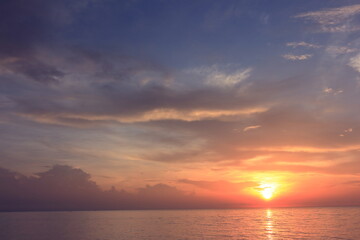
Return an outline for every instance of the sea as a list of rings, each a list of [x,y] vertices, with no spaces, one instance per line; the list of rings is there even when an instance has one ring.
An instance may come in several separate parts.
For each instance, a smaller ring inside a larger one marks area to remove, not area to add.
[[[292,208],[254,209],[198,210],[155,210],[109,211],[83,211],[61,212],[0,212],[0,240],[7,240],[143,240],[159,240],[212,239],[216,240],[229,239],[271,240],[284,239],[352,239],[356,240],[360,239],[360,207],[345,207],[343,208]]]

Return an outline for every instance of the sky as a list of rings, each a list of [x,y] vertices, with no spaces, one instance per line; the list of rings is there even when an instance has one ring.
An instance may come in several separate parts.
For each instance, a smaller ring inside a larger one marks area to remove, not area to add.
[[[355,0],[290,1],[284,0],[212,0],[122,0],[2,0],[0,4],[0,172],[2,195],[0,199],[0,210],[63,209],[120,209],[291,206],[360,206],[360,3]]]

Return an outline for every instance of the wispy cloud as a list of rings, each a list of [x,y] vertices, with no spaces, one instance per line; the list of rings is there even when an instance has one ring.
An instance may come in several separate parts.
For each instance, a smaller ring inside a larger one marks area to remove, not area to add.
[[[352,133],[353,131],[353,129],[351,128],[347,128],[349,129],[345,129],[339,136],[341,137],[345,137],[347,135]]]
[[[319,48],[322,46],[315,44],[309,43],[302,41],[300,42],[290,42],[286,43],[286,46],[295,48],[298,47],[314,48]]]
[[[243,129],[244,132],[251,130],[253,130],[261,127],[261,125],[256,125],[252,126],[248,126]]]
[[[319,48],[323,49],[327,52],[334,55],[345,54],[353,53],[359,51],[359,49],[351,47],[345,46],[332,45],[326,46],[315,44],[309,43],[302,41],[298,42],[290,42],[286,43],[286,46],[289,47],[296,48],[300,47],[314,49],[319,49]]]
[[[356,31],[360,30],[360,26],[353,25],[351,21],[353,17],[360,13],[360,4],[351,5],[342,7],[325,9],[326,10],[315,11],[303,13],[296,15],[295,18],[300,18],[314,22],[320,25],[320,31],[325,32],[337,32]]]
[[[359,50],[355,48],[351,48],[346,46],[329,46],[325,49],[328,53],[336,55],[343,54],[353,53]]]
[[[237,110],[187,110],[183,111],[169,108],[161,108],[129,115],[125,116],[117,115],[81,114],[63,113],[45,114],[41,115],[25,114],[18,114],[18,115],[41,123],[56,124],[61,125],[76,126],[79,124],[84,126],[85,122],[91,123],[100,122],[105,122],[109,121],[121,123],[134,123],[165,120],[178,120],[190,122],[192,121],[207,120],[217,120],[249,115],[266,111],[268,108],[252,108]]]
[[[230,87],[235,85],[243,81],[249,77],[252,71],[252,68],[243,68],[232,70],[232,71],[225,68],[221,68],[221,67],[217,65],[214,65],[210,66],[205,66],[194,68],[186,71],[189,73],[195,74],[205,78],[205,83],[208,85],[222,87]]]
[[[323,91],[324,93],[329,94],[335,95],[335,96],[344,92],[344,90],[340,89],[337,90],[332,88],[326,87],[328,88],[324,88]]]
[[[256,150],[266,152],[290,152],[297,153],[301,152],[306,153],[338,153],[352,151],[357,151],[360,149],[360,145],[356,145],[352,146],[334,148],[320,148],[316,147],[296,146],[285,146],[279,147],[263,148],[259,148],[257,149]],[[345,130],[343,131],[347,133],[354,131],[350,128]],[[247,149],[240,147],[239,150],[255,150],[255,149]]]
[[[282,57],[288,60],[297,61],[307,60],[308,59],[312,57],[314,55],[310,54],[295,55],[291,54],[286,54],[282,55]]]
[[[0,60],[0,70],[13,73],[22,75],[29,79],[39,82],[44,83],[56,83],[66,75],[55,67],[42,62],[35,58],[34,57],[22,58],[9,57],[4,59]]]
[[[348,64],[350,66],[357,71],[360,72],[360,54],[359,54],[356,56],[351,58]]]

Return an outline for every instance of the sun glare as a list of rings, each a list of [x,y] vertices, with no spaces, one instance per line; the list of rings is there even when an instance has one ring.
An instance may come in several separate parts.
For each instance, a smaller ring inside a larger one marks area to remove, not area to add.
[[[260,193],[265,200],[270,200],[273,196],[275,192],[276,188],[276,185],[271,183],[262,183],[258,188]]]

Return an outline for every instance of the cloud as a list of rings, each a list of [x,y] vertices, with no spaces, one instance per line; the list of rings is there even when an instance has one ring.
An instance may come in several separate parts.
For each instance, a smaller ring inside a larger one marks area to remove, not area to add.
[[[339,136],[343,137],[347,136],[347,135],[352,133],[353,131],[353,129],[351,128],[347,128],[349,129],[345,129]]]
[[[68,166],[57,165],[45,172],[39,173],[32,177],[27,177],[3,168],[0,172],[1,184],[0,186],[2,194],[0,198],[1,206],[2,210],[49,210],[87,208],[94,204],[98,199],[97,195],[100,191],[96,184],[90,180],[90,175],[79,169],[75,169]],[[83,201],[88,198],[88,201]]]
[[[323,48],[325,48],[325,51],[331,54],[336,55],[353,53],[358,51],[358,49],[357,48],[353,48],[346,46],[337,46],[335,45],[325,46],[309,43],[303,41],[301,42],[290,42],[286,43],[286,46],[294,48],[300,47],[316,49]],[[305,56],[309,54],[301,55],[296,55],[288,54],[282,56],[290,60],[300,60],[301,56]]]
[[[343,54],[353,53],[358,51],[359,50],[355,48],[351,48],[346,46],[329,46],[325,49],[328,53],[336,55]]]
[[[302,146],[285,146],[279,147],[265,148],[249,149],[243,148],[239,148],[239,150],[256,150],[264,152],[294,152],[294,153],[298,152],[317,153],[322,153],[341,152],[356,151],[360,149],[360,145],[356,145],[354,146],[343,147],[335,148],[321,148]]]
[[[205,83],[211,86],[224,87],[231,87],[249,78],[251,71],[252,73],[252,68],[239,69],[231,70],[233,71],[226,69],[227,68],[222,69],[217,65],[213,65],[209,67],[207,66],[206,66],[195,68],[186,71],[189,73],[195,74],[197,75],[205,78]]]
[[[6,71],[25,76],[29,79],[46,84],[58,82],[65,74],[55,66],[38,56],[41,49],[52,48],[57,40],[54,36],[61,27],[71,22],[74,13],[79,11],[87,6],[89,0],[62,1],[56,0],[41,1],[35,0],[29,5],[20,0],[3,0],[0,5],[0,20],[1,24],[0,31],[0,68],[2,72]]]
[[[6,68],[8,86],[12,85],[15,80],[26,89],[25,94],[9,94],[8,98],[14,103],[13,109],[16,115],[36,122],[69,126],[84,126],[111,122],[128,123],[168,120],[199,121],[199,120],[220,119],[226,121],[232,118],[254,114],[267,110],[267,106],[259,105],[256,99],[250,96],[244,97],[239,94],[240,87],[243,91],[246,87],[245,81],[251,69],[243,70],[235,70],[227,75],[223,71],[214,73],[207,68],[193,70],[192,74],[205,79],[206,84],[196,87],[178,87],[182,80],[174,77],[164,66],[130,57],[104,55],[100,53],[80,49],[76,51],[64,50],[59,54],[48,52],[47,57],[43,57],[41,62],[34,61],[31,65],[19,58],[10,58],[2,63]],[[26,82],[27,78],[44,83],[50,86],[40,86]],[[208,84],[209,78],[219,80],[222,86]],[[20,88],[14,87],[14,91],[18,92]],[[41,95],[31,94],[35,92],[41,92]],[[52,68],[52,63],[56,63],[56,68]],[[49,65],[41,64],[46,61]],[[54,86],[48,83],[56,83]]]
[[[312,57],[312,54],[295,55],[291,54],[284,54],[286,55],[282,55],[282,57],[288,60],[297,61],[301,61],[306,60]]]
[[[320,26],[320,31],[325,32],[345,32],[358,31],[360,30],[360,26],[355,25],[352,22],[352,18],[359,14],[360,14],[360,4],[356,4],[354,5],[345,6],[343,7],[333,8],[317,11],[308,12],[299,14],[294,17],[296,18],[300,18],[312,21],[316,23]]]
[[[180,162],[204,162],[221,165],[233,162],[236,167],[243,167],[247,165],[249,159],[256,159],[260,161],[251,169],[272,169],[271,164],[277,161],[291,162],[296,160],[301,163],[305,158],[309,161],[325,162],[331,158],[335,161],[336,159],[344,161],[355,158],[359,147],[359,140],[357,136],[350,133],[347,139],[340,139],[337,135],[345,129],[349,129],[350,125],[352,129],[356,129],[359,125],[356,120],[342,119],[324,114],[321,109],[312,110],[298,106],[284,106],[286,105],[272,108],[265,112],[259,113],[237,121],[222,122],[218,121],[181,122],[161,122],[152,124],[177,132],[187,131],[193,133],[193,138],[199,139],[203,139],[204,143],[200,147],[195,156],[191,156],[176,158],[177,155],[174,150],[174,156],[169,154],[160,158],[162,162]],[[253,121],[262,126],[260,131],[252,131],[251,134],[238,134],[234,129],[239,127],[239,123],[245,124],[242,126],[252,126]],[[296,172],[307,171],[326,171],[324,166],[317,166],[314,168],[299,168]],[[270,164],[260,167],[260,163],[265,161]],[[286,171],[287,166],[281,165],[281,171]],[[295,171],[295,167],[289,166],[288,171]],[[260,159],[259,156],[272,156]],[[210,149],[213,155],[208,155]],[[351,168],[346,171],[352,172]],[[302,156],[303,153],[310,154]],[[283,154],[289,154],[287,157]]]
[[[256,114],[267,110],[266,108],[262,108],[254,108],[238,110],[181,110],[161,108],[143,112],[137,114],[126,116],[116,115],[112,115],[68,114],[64,113],[54,114],[43,114],[39,116],[30,114],[20,114],[18,115],[41,123],[65,125],[71,126],[74,124],[76,127],[76,122],[91,123],[112,121],[122,123],[136,123],[153,121],[168,120],[195,121],[217,119],[227,121],[225,120],[245,115]]]
[[[354,69],[355,70],[359,72],[360,72],[360,54],[359,54],[351,58],[350,59],[348,65]]]
[[[48,156],[37,149],[55,152],[53,161],[72,159],[75,163],[84,160],[91,155],[93,163],[99,157],[109,162],[113,159],[135,159],[142,162],[155,161],[151,164],[206,162],[213,167],[233,161],[239,166],[258,156],[266,155],[260,147],[273,149],[275,158],[279,153],[279,146],[285,144],[290,147],[316,148],[312,152],[325,154],[329,148],[340,148],[347,145],[356,146],[358,140],[355,134],[342,139],[338,137],[342,130],[352,125],[357,130],[358,114],[350,109],[356,109],[355,103],[357,98],[352,81],[338,73],[337,78],[345,79],[344,85],[328,84],[335,76],[319,78],[310,77],[306,71],[296,76],[275,79],[274,75],[268,78],[260,71],[254,71],[250,68],[233,64],[218,64],[190,69],[185,77],[161,65],[151,61],[127,56],[91,51],[76,47],[65,49],[52,49],[45,47],[39,52],[33,49],[46,39],[39,38],[28,46],[31,54],[3,57],[1,111],[12,119],[8,125],[3,124],[1,144],[12,147],[3,147],[0,151],[5,160],[10,166],[13,159],[20,162],[28,157],[38,162],[32,154],[26,155],[26,151],[35,152],[44,159]],[[91,139],[90,148],[94,149],[94,142],[99,143],[96,158],[93,150],[90,154],[85,143],[77,148],[58,147],[59,143],[74,141],[76,135],[76,141],[82,142],[86,139]],[[340,89],[347,93],[331,99],[320,92],[326,86],[331,86],[333,95]],[[112,140],[121,137],[121,146],[130,146],[126,156],[118,153]],[[316,49],[319,45],[305,42],[288,43],[289,47],[300,47]],[[309,59],[311,54],[297,55],[288,54],[284,56],[293,61]],[[183,149],[184,141],[197,148],[188,147]],[[167,142],[160,137],[182,141]],[[235,129],[248,132],[240,135]],[[350,52],[342,47],[336,51]],[[256,126],[262,126],[260,131],[254,130]],[[144,149],[152,149],[146,155]],[[245,149],[237,149],[241,145]],[[351,98],[350,102],[344,98]],[[162,144],[166,144],[166,151]]]
[[[218,207],[223,206],[224,202],[216,202],[215,199],[198,197],[180,190],[175,187],[164,184],[147,185],[146,187],[138,189],[132,193],[121,190],[116,190],[114,187],[109,190],[101,190],[96,183],[91,180],[91,175],[80,169],[71,167],[66,165],[55,165],[46,171],[38,173],[33,176],[27,177],[21,174],[0,167],[0,190],[2,194],[0,196],[0,211],[33,211],[56,210],[91,210],[124,209],[140,209],[195,208]]]
[[[235,174],[239,171],[260,172],[278,171],[299,173],[310,172],[333,174],[336,165],[345,174],[358,173],[358,169],[342,163],[350,162],[357,166],[358,147],[360,142],[358,134],[360,115],[356,109],[359,101],[358,84],[348,66],[328,66],[333,63],[326,58],[318,57],[320,61],[309,70],[291,67],[286,69],[274,62],[264,68],[249,67],[257,57],[258,49],[250,48],[224,59],[243,59],[248,65],[226,64],[212,64],[215,59],[221,61],[221,56],[214,58],[198,54],[222,54],[220,50],[208,51],[208,47],[196,48],[194,61],[201,64],[185,73],[146,59],[124,55],[117,52],[124,48],[129,53],[135,51],[138,56],[150,54],[161,60],[164,52],[148,51],[157,41],[143,45],[147,50],[136,48],[138,41],[131,42],[132,48],[127,48],[126,38],[119,42],[115,39],[87,38],[93,34],[87,27],[77,32],[87,18],[71,26],[65,31],[59,29],[73,20],[72,11],[58,1],[37,1],[22,10],[22,0],[0,2],[12,8],[0,8],[0,19],[5,19],[4,14],[8,11],[8,19],[0,23],[14,28],[0,28],[0,66],[1,77],[0,88],[0,154],[3,165],[22,169],[52,163],[86,164],[88,169],[95,169],[105,175],[112,171],[116,179],[121,178],[127,185],[130,174],[138,174],[140,169],[155,184],[136,190],[136,194],[120,191],[106,192],[90,183],[86,175],[57,167],[56,179],[68,171],[84,180],[79,186],[96,192],[101,196],[109,195],[114,196],[93,200],[111,202],[106,206],[120,208],[132,208],[136,201],[151,197],[150,191],[159,198],[167,193],[175,198],[182,198],[196,202],[189,194],[173,186],[161,184],[160,177],[167,183],[205,169],[227,169],[216,174]],[[300,52],[305,50],[316,55],[319,49],[338,54],[354,54],[356,43],[353,39],[353,45],[337,43],[328,47],[310,42],[299,41],[286,43],[293,54],[285,54],[284,58],[295,61],[309,59],[313,55]],[[142,25],[140,18],[133,28],[119,30],[119,37],[129,34],[150,33],[156,38],[169,35],[167,31],[159,35],[161,28],[151,31]],[[220,191],[222,186],[235,190],[238,185],[234,182],[207,182],[198,178],[186,184]],[[61,47],[74,41],[95,47],[108,46],[107,41],[113,41],[121,45],[114,51],[88,50],[77,46]],[[350,66],[360,72],[355,56],[342,55],[336,58],[346,60],[351,57]],[[174,53],[174,61],[181,63],[185,55]],[[35,183],[46,177],[37,175],[30,180]],[[162,201],[155,200],[149,205],[161,207]],[[90,18],[95,10],[80,16]],[[61,40],[64,34],[69,37],[66,42]],[[29,177],[21,176],[22,181],[28,182]],[[91,203],[94,208],[105,204]],[[138,182],[146,177],[137,175]],[[264,61],[254,61],[264,67]],[[343,27],[339,22],[339,26],[328,25],[334,28]],[[71,200],[74,195],[64,194]],[[351,127],[355,132],[345,132]],[[55,20],[61,14],[62,21]],[[30,22],[17,21],[24,18]],[[179,206],[170,200],[170,205]],[[210,64],[201,66],[202,61]],[[99,27],[106,23],[99,21]],[[64,1],[70,6],[72,1]]]
[[[316,44],[308,43],[307,43],[303,41],[301,42],[292,42],[286,43],[286,46],[292,47],[294,48],[299,47],[314,48],[320,48],[321,46]]]
[[[255,125],[251,126],[248,126],[243,129],[244,132],[251,130],[257,129],[261,127],[261,125]]]
[[[66,75],[55,67],[44,63],[36,59],[32,59],[26,58],[28,59],[14,58],[8,58],[2,60],[1,68],[16,74],[21,74],[35,81],[43,83],[57,83],[61,78]]]
[[[326,87],[328,88],[324,88],[323,91],[323,92],[327,94],[331,94],[335,96],[344,92],[344,90],[340,89],[337,90],[332,88]]]
[[[90,77],[67,87],[65,82],[72,75],[66,75],[57,86],[36,86],[36,90],[10,97],[16,103],[15,116],[26,116],[22,119],[28,127],[44,129],[45,133],[53,128],[74,141],[71,132],[100,144],[97,155],[92,158],[119,159],[121,155],[110,147],[104,151],[103,146],[114,145],[113,138],[118,139],[120,134],[125,136],[118,145],[131,146],[128,155],[139,161],[152,161],[158,163],[208,163],[215,167],[230,161],[236,162],[237,166],[245,166],[247,160],[260,155],[273,155],[273,159],[286,150],[279,147],[286,145],[290,152],[297,153],[306,152],[324,154],[323,161],[331,148],[337,149],[342,147],[351,157],[353,148],[345,148],[349,145],[358,147],[356,135],[337,141],[339,133],[350,126],[356,130],[359,126],[356,121],[341,115],[335,118],[325,111],[331,99],[317,100],[322,84],[310,78],[293,78],[274,81],[243,82],[236,88],[211,88],[205,85],[200,89],[178,89],[160,85],[161,80],[149,85],[134,84],[131,73],[125,72],[119,81],[113,78],[100,81]],[[112,129],[125,129],[129,132],[136,128],[137,141],[122,132],[107,133],[109,139],[100,137],[100,129],[107,126]],[[90,156],[85,143],[81,146],[84,152],[74,152],[69,148],[63,148],[67,158],[77,159],[85,159]],[[257,126],[253,123],[262,126],[260,131],[251,131],[251,134],[240,134],[233,130],[240,127],[241,131],[247,126]],[[168,136],[181,139],[182,143],[177,142],[160,141],[158,137],[154,137],[154,132],[161,132],[163,137]],[[1,150],[3,156],[15,156],[5,147]],[[27,93],[37,92],[46,89],[41,97]],[[88,134],[80,130],[85,127],[95,135]],[[26,119],[35,120],[37,124],[24,121]],[[146,141],[138,140],[147,134]],[[308,172],[308,168],[299,168],[298,172],[303,170]],[[57,124],[56,128],[50,125],[40,123]],[[60,126],[72,126],[72,130]],[[184,142],[190,143],[184,150]],[[40,133],[36,140],[42,139]],[[271,168],[270,164],[262,169]],[[168,145],[164,151],[164,142]],[[292,161],[293,156],[285,161]],[[346,105],[342,111],[351,106]],[[153,150],[145,152],[149,147]],[[284,172],[287,166],[282,166]]]

